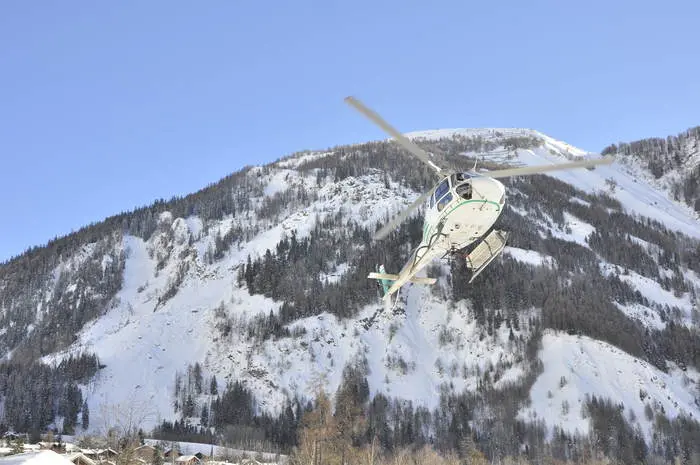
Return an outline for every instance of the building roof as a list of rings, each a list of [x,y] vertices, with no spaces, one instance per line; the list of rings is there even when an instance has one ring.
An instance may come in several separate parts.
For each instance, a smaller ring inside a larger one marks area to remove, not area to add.
[[[68,454],[63,455],[74,464],[76,460],[80,460],[84,463],[86,463],[89,465],[96,465],[96,462],[91,459],[81,452],[77,452]]]
[[[200,459],[194,455],[184,455],[175,459],[175,462],[187,462],[193,459],[199,461]]]

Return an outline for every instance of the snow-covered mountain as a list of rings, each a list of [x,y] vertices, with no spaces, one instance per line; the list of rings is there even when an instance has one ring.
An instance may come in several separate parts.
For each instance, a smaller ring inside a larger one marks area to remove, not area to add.
[[[0,355],[58,363],[70,354],[95,353],[104,367],[79,385],[91,413],[91,425],[101,425],[106,405],[139,403],[148,406],[145,428],[176,418],[175,374],[198,362],[206,379],[241,382],[255,393],[259,410],[280,413],[289,397],[312,399],[319,384],[332,393],[340,387],[345,366],[364,366],[371,398],[380,393],[431,409],[444,407],[450,396],[525,389],[525,397],[513,400],[512,418],[535,424],[544,421],[550,438],[555,426],[569,433],[588,434],[592,421],[585,404],[594,396],[621,405],[627,420],[651,443],[658,413],[672,420],[679,415],[700,418],[700,367],[697,296],[700,289],[700,221],[694,211],[631,170],[628,163],[509,180],[504,226],[512,230],[510,243],[502,257],[466,288],[458,263],[436,262],[427,273],[440,279],[435,287],[407,286],[393,312],[382,311],[373,283],[363,278],[380,259],[389,268],[399,268],[410,251],[413,223],[409,222],[383,244],[369,244],[369,232],[416,198],[436,179],[419,164],[386,141],[296,154],[265,166],[250,167],[197,194],[118,217],[1,266],[0,279]],[[435,153],[436,163],[468,167],[478,152],[480,166],[552,164],[596,155],[528,129],[451,129],[408,134]],[[486,399],[471,422],[474,428],[487,424],[497,407]],[[41,349],[31,335],[49,333],[48,322],[67,331]],[[199,408],[212,400],[202,393],[194,399]],[[23,270],[35,270],[33,283],[21,278]],[[682,335],[684,348],[673,346]]]
[[[623,142],[606,147],[602,153],[615,154],[620,162],[626,165],[627,169],[638,177],[642,177],[664,192],[668,192],[672,198],[683,201],[700,214],[700,127],[693,127],[676,135],[663,138],[650,138],[628,143]]]

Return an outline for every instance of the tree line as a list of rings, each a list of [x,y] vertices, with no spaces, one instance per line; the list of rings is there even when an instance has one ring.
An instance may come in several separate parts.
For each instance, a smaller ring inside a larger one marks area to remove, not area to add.
[[[0,363],[0,397],[4,398],[1,422],[15,431],[26,432],[34,439],[58,418],[62,418],[62,434],[73,434],[78,426],[85,428],[89,426],[89,409],[78,385],[84,383],[95,375],[101,366],[97,357],[90,353],[82,353],[76,356],[71,355],[54,365],[37,362],[28,365],[10,360]]]

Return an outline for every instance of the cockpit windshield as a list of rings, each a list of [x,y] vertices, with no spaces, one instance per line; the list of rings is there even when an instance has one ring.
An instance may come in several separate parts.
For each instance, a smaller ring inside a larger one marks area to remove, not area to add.
[[[457,173],[452,175],[452,185],[455,186],[460,184],[464,182],[465,181],[471,180],[472,176],[468,173]]]
[[[452,185],[455,186],[455,191],[457,195],[463,199],[468,200],[472,198],[472,176],[468,173],[457,173],[452,175]]]

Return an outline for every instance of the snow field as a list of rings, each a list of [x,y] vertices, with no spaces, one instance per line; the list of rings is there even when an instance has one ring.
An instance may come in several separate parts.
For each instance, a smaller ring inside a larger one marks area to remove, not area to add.
[[[532,404],[518,415],[524,419],[543,418],[548,426],[560,425],[566,432],[588,434],[590,421],[582,415],[582,408],[588,395],[624,404],[626,419],[635,418],[631,423],[640,427],[648,442],[652,436],[652,423],[645,414],[645,408],[648,404],[654,413],[663,410],[671,420],[680,414],[690,415],[697,419],[700,415],[700,411],[693,394],[697,387],[698,373],[690,368],[687,376],[683,371],[676,369],[667,374],[609,344],[583,336],[572,336],[564,333],[547,330],[543,336],[543,345],[540,356],[544,365],[544,373],[538,377],[530,393]]]

